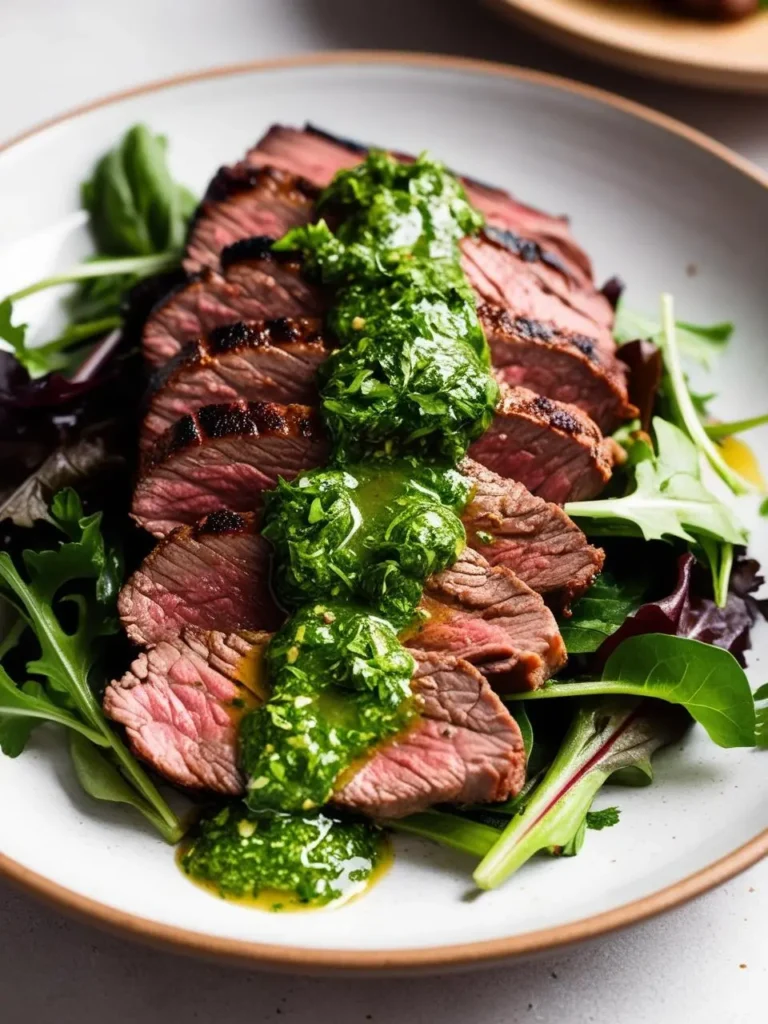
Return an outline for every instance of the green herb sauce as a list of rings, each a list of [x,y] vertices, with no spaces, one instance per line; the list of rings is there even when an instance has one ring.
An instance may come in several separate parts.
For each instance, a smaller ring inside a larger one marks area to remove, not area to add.
[[[427,155],[407,165],[375,152],[357,168],[340,172],[319,200],[326,220],[290,231],[275,248],[301,251],[308,274],[328,288],[333,297],[328,323],[340,345],[320,370],[322,410],[333,444],[332,467],[304,474],[267,495],[263,531],[275,550],[274,586],[278,598],[296,613],[273,638],[265,658],[271,697],[243,718],[240,729],[240,763],[247,780],[246,809],[228,810],[207,821],[183,861],[185,870],[231,896],[252,893],[264,887],[296,891],[300,898],[321,902],[336,898],[337,880],[351,861],[359,878],[373,869],[378,833],[371,826],[346,824],[316,811],[329,801],[357,760],[410,725],[419,712],[409,684],[416,664],[397,636],[413,622],[426,578],[455,562],[467,542],[460,514],[470,496],[470,483],[454,468],[470,443],[489,425],[498,397],[487,344],[476,314],[474,298],[460,265],[458,242],[482,224],[457,180]]]
[[[360,891],[384,856],[383,837],[378,830],[365,823],[345,821],[322,813],[300,815],[277,813],[265,815],[251,812],[242,806],[228,805],[214,814],[200,819],[197,837],[181,854],[181,867],[188,875],[228,899],[251,900],[267,895],[264,905],[275,911],[293,903],[323,905],[349,897]]]
[[[263,534],[275,545],[277,566],[273,580],[278,598],[288,607],[295,607],[307,601],[346,598],[367,604],[399,629],[409,625],[421,596],[425,578],[455,562],[466,544],[465,530],[458,514],[470,497],[470,482],[450,466],[427,465],[414,459],[372,461],[343,468],[308,472],[289,484],[283,480],[267,498]]]

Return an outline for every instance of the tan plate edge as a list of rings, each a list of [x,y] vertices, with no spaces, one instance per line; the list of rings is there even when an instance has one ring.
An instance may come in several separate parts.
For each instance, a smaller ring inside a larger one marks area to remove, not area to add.
[[[710,890],[768,856],[768,829],[747,843],[699,871],[659,891],[606,912],[566,924],[506,938],[464,944],[384,951],[306,949],[228,939],[157,923],[97,902],[65,888],[0,853],[0,875],[37,897],[90,924],[167,949],[254,966],[258,964],[302,973],[407,971],[424,972],[437,968],[488,964],[512,957],[529,955],[597,937],[652,917]],[[259,71],[357,63],[403,65],[497,75],[568,92],[609,106],[681,137],[727,163],[768,190],[768,174],[713,139],[669,117],[605,91],[544,73],[484,61],[422,54],[376,51],[331,52],[238,64],[181,75],[125,90],[83,105],[40,124],[0,146],[1,154],[54,126],[116,102],[182,84]]]
[[[482,0],[486,6],[550,42],[567,48],[583,56],[636,73],[692,86],[746,93],[768,92],[768,71],[729,68],[726,64],[714,65],[704,60],[693,60],[689,57],[676,60],[667,55],[656,52],[647,44],[629,45],[619,40],[597,38],[580,19],[576,11],[556,17],[551,13],[542,11],[528,0]]]

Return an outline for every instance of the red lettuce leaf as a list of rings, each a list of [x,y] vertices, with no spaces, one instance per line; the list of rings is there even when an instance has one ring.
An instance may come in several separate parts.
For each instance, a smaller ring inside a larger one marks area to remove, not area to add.
[[[643,605],[611,636],[601,646],[596,656],[601,663],[628,637],[646,633],[662,633],[686,637],[723,648],[731,652],[744,667],[745,652],[751,648],[750,632],[760,614],[768,618],[768,601],[755,598],[754,594],[764,582],[757,560],[741,556],[737,558],[732,574],[728,599],[725,607],[718,607],[709,595],[711,590],[707,576],[691,554],[684,554],[678,559],[678,578],[675,588],[669,595]]]
[[[646,340],[636,340],[623,345],[617,351],[617,355],[629,368],[628,390],[630,399],[639,409],[642,429],[649,432],[657,395],[661,384],[663,369],[663,362],[661,353],[657,346]]]

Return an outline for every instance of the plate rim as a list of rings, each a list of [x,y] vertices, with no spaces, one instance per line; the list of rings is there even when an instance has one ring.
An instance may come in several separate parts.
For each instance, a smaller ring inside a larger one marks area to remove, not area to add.
[[[706,59],[699,60],[690,56],[677,60],[654,51],[652,42],[645,44],[641,40],[633,45],[605,39],[581,26],[578,10],[558,12],[538,9],[539,0],[482,0],[488,8],[534,32],[548,41],[567,48],[586,57],[638,73],[693,86],[747,93],[768,93],[768,64],[764,67],[733,69],[726,63],[718,64]]]
[[[0,876],[41,900],[87,923],[162,948],[247,965],[259,964],[294,972],[404,972],[486,964],[560,948],[635,924],[679,905],[723,883],[768,855],[768,828],[738,848],[671,885],[606,911],[566,923],[502,938],[447,945],[385,950],[316,949],[240,940],[160,923],[110,906],[56,883],[0,852]],[[544,72],[489,61],[413,52],[348,50],[330,51],[231,64],[179,74],[108,94],[44,121],[0,144],[0,156],[50,129],[101,108],[138,96],[198,81],[284,69],[360,64],[403,65],[504,77],[581,96],[661,128],[720,159],[768,191],[768,173],[714,139],[666,115],[601,89]]]

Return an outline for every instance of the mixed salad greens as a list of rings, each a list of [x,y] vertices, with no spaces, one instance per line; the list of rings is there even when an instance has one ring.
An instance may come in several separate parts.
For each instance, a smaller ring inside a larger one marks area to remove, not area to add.
[[[712,367],[733,333],[730,323],[701,327],[675,320],[673,299],[663,296],[659,324],[619,306],[616,329],[621,355],[630,366],[639,419],[614,435],[627,456],[605,497],[568,504],[565,511],[607,548],[606,572],[560,623],[572,677],[508,699],[527,745],[528,779],[523,791],[508,803],[424,812],[389,824],[396,830],[424,836],[480,859],[474,877],[479,888],[494,888],[539,850],[563,857],[579,853],[587,832],[618,824],[620,809],[590,810],[603,784],[649,785],[653,752],[679,739],[694,719],[720,747],[768,747],[768,684],[752,694],[743,666],[752,626],[767,607],[753,595],[762,583],[758,565],[743,553],[748,540],[737,506],[766,488],[731,465],[727,445],[734,435],[768,422],[768,414],[721,425],[709,417],[707,397],[693,393],[686,378],[686,359]],[[185,835],[185,825],[100,710],[100,692],[127,660],[115,608],[125,563],[137,563],[146,545],[126,518],[135,428],[132,418],[143,384],[136,330],[157,295],[175,278],[194,199],[167,171],[165,140],[137,125],[103,158],[81,192],[96,248],[94,258],[69,271],[22,288],[0,302],[0,417],[8,443],[0,447],[0,748],[8,757],[20,756],[36,726],[46,723],[65,728],[75,775],[89,797],[131,806],[171,844]],[[193,853],[201,875],[231,871],[227,843],[250,839],[262,825],[251,812],[276,793],[313,791],[312,806],[323,804],[336,771],[317,771],[309,781],[301,758],[280,778],[263,754],[282,702],[303,712],[309,705],[291,664],[297,628],[315,637],[310,654],[322,671],[337,671],[333,645],[355,638],[363,668],[348,688],[374,685],[392,698],[379,719],[349,722],[351,758],[362,742],[396,732],[413,712],[407,699],[412,657],[399,646],[395,628],[411,615],[424,577],[455,558],[461,524],[451,510],[467,500],[450,469],[418,481],[425,512],[416,544],[405,544],[393,524],[369,523],[365,571],[356,576],[336,552],[332,533],[348,530],[352,491],[364,495],[372,482],[354,460],[361,443],[376,443],[370,424],[407,439],[413,450],[453,456],[471,437],[496,400],[482,337],[475,338],[472,300],[459,278],[442,294],[441,323],[466,339],[437,361],[453,403],[433,401],[435,382],[424,375],[406,401],[393,381],[399,367],[367,366],[365,350],[356,351],[361,302],[368,302],[363,320],[375,320],[388,305],[436,288],[420,261],[418,281],[406,265],[383,306],[349,287],[336,306],[336,329],[351,341],[324,369],[324,394],[336,444],[349,448],[349,466],[307,474],[299,484],[281,484],[267,506],[265,531],[282,557],[277,584],[288,607],[321,599],[320,621],[301,611],[279,634],[271,656],[278,662],[269,712],[253,715],[243,740],[251,778],[267,780],[249,791],[249,811],[224,808],[208,819]],[[70,322],[58,337],[31,347],[16,307],[28,294],[59,285],[74,286],[65,303]],[[311,564],[294,538],[290,546],[277,511],[301,521],[315,513],[329,522],[327,563]],[[303,229],[302,243],[331,284],[338,239],[320,227]],[[373,862],[370,839],[352,825],[338,835],[339,848]],[[432,258],[449,271],[456,236],[442,239],[436,230]],[[383,617],[346,610],[336,623],[333,603],[340,597],[364,601]],[[291,819],[298,833],[324,828],[321,816]],[[396,504],[405,484],[396,464],[387,481]],[[477,214],[455,197],[458,220],[470,225]],[[322,902],[329,889],[321,878],[305,898]],[[403,557],[408,550],[420,550],[418,564]],[[346,202],[343,180],[332,199]],[[354,258],[363,267],[367,253],[359,246]],[[271,865],[278,880],[291,867]],[[229,889],[243,889],[234,872]]]

